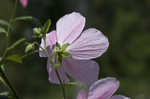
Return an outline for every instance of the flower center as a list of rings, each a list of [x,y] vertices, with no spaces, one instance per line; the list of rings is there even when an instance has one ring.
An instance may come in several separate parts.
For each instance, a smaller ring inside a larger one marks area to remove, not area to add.
[[[53,51],[53,56],[54,56],[56,61],[57,59],[59,63],[62,63],[63,59],[67,57],[70,57],[72,55],[70,53],[66,51],[67,47],[71,44],[67,43],[61,46],[59,43],[56,43],[56,47],[54,53]]]

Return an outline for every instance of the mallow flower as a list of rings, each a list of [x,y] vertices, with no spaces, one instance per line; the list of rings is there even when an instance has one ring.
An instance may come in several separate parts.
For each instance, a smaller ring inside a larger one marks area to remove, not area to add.
[[[130,99],[130,98],[120,95],[113,95],[117,90],[118,89],[120,84],[119,81],[118,82],[115,78],[109,77],[102,79],[95,82],[90,86],[88,94],[86,94],[86,92],[82,90],[83,91],[80,91],[77,97],[77,99]]]
[[[25,8],[26,6],[27,8],[28,1],[29,0],[20,0],[21,5]]]
[[[54,55],[52,54],[58,52],[60,56],[63,60],[62,61],[62,66],[58,68],[58,70],[62,80],[65,82],[68,82],[69,80],[66,74],[67,74],[72,77],[76,80],[86,83],[90,83],[89,84],[97,80],[99,69],[99,67],[97,63],[91,60],[89,60],[100,56],[108,49],[109,43],[107,37],[103,35],[103,33],[97,29],[93,28],[90,28],[84,31],[83,30],[83,29],[85,25],[85,17],[84,17],[79,13],[75,12],[71,12],[73,13],[67,14],[58,20],[56,24],[56,30],[54,30],[46,35],[46,47],[48,50],[50,56]],[[47,63],[47,68],[49,75],[49,81],[55,83],[59,83],[58,79],[56,76],[55,72],[52,67],[51,64]],[[46,56],[42,53],[42,49],[40,49],[40,55],[41,57],[45,57]],[[41,43],[41,47],[45,48],[44,47],[44,41],[42,38]],[[65,56],[70,56],[66,58]],[[60,54],[61,52],[61,56]]]

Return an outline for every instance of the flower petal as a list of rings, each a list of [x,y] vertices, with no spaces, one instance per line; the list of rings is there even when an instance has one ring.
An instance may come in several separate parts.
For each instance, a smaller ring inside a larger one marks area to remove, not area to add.
[[[46,47],[50,46],[51,48],[55,45],[57,41],[56,32],[54,29],[52,32],[46,34]],[[44,41],[45,40],[41,39],[41,45],[40,45],[43,49],[44,47]]]
[[[42,51],[41,49],[39,52],[39,56],[42,57],[47,57]],[[52,52],[52,49],[48,48],[47,49],[48,54],[49,56]]]
[[[96,81],[94,84],[93,83],[89,90],[89,94],[88,99],[109,99],[114,93],[118,88],[119,86],[119,81],[118,81],[114,78],[109,77],[101,80]]]
[[[57,76],[56,77],[56,72],[52,69],[51,64],[50,65],[47,61],[47,69],[49,76],[49,81],[53,83],[60,84],[60,83]],[[62,81],[65,83],[69,82],[69,81],[66,75],[65,74],[64,68],[62,66],[58,68],[57,69],[59,73],[59,75]]]
[[[69,43],[70,44],[79,36],[83,29],[85,24],[85,18],[80,14],[76,12],[74,12],[69,14],[68,14],[59,19],[56,25],[57,36],[58,38],[58,43],[62,45],[66,43]]]
[[[101,56],[107,49],[109,45],[109,43],[107,37],[102,34],[99,30],[93,28],[89,28],[91,29],[88,29],[81,34],[80,37],[69,46],[68,46],[67,50],[71,53],[73,58],[83,60],[83,59],[85,60],[95,58]]]
[[[57,41],[57,35],[55,30],[51,32],[50,33],[49,35],[51,36],[47,36],[46,41],[46,43],[47,41],[50,46],[52,50],[53,46],[54,47]]]
[[[114,96],[113,96],[109,99],[130,99],[130,98],[120,95],[116,95]]]
[[[77,99],[86,99],[86,92],[84,91],[80,91],[78,94]]]
[[[46,35],[46,48],[50,47],[50,49],[51,51],[54,47],[57,41],[56,31],[55,30],[47,34]],[[39,53],[40,57],[47,57],[42,53],[42,49],[40,47],[39,51],[41,51]],[[45,40],[41,39],[41,44],[40,45],[43,49],[44,47],[44,41]],[[49,52],[50,52],[50,51],[49,50]]]
[[[99,67],[97,63],[91,60],[77,60],[70,58],[66,59],[64,61],[63,67],[64,65],[65,70],[70,76],[76,80],[81,82],[84,83],[90,84],[97,80],[98,78],[99,71]]]
[[[20,2],[24,8],[27,6],[28,2],[28,0],[20,0]]]

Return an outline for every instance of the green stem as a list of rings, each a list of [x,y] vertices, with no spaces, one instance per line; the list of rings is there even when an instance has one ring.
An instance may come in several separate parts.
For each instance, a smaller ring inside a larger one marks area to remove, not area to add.
[[[12,12],[9,22],[10,25],[14,23],[14,20],[16,12],[18,1],[18,0],[15,1],[15,6]],[[8,47],[8,38],[10,30],[10,26],[9,25],[7,29],[6,40],[6,47]]]
[[[5,73],[1,68],[0,71],[0,72],[3,78],[9,89],[12,93],[15,98],[18,99],[19,99],[19,98],[15,90],[12,86],[7,77]],[[8,46],[9,38],[10,26],[8,26],[6,36],[6,48],[3,54],[2,59],[0,62],[0,65],[3,64],[3,63],[8,52]],[[13,11],[10,19],[9,22],[10,25],[14,23],[13,22],[16,12],[18,0],[16,0],[14,10]]]
[[[22,59],[27,57],[31,55],[39,52],[40,51],[36,50],[34,51],[29,53],[24,55],[23,57],[22,55]]]
[[[6,49],[3,54],[3,56],[2,56],[0,61],[0,65],[3,64],[4,61],[7,54],[8,50]]]
[[[64,99],[66,99],[65,87],[62,80],[61,79],[61,78],[57,70],[57,68],[55,68],[56,76],[57,76],[61,86],[63,94]],[[52,66],[53,63],[49,55],[48,54],[48,53],[46,49],[46,36],[43,38],[44,42],[44,50],[41,46],[41,48],[48,58],[48,60]],[[56,58],[55,60],[55,65],[56,63]],[[39,45],[39,47],[40,47],[40,46]]]
[[[55,70],[56,74],[60,83],[62,90],[64,99],[66,99],[65,87],[62,80],[61,79],[59,74],[56,68]]]
[[[2,69],[0,69],[0,72],[5,82],[10,90],[13,94],[16,99],[20,99],[19,98],[15,90],[10,83],[6,75]]]

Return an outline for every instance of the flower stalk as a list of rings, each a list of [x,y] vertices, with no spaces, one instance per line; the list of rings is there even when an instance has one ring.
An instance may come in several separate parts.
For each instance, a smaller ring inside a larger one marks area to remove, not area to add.
[[[62,90],[64,99],[66,99],[66,96],[65,87],[62,80],[61,79],[57,70],[56,68],[55,70],[56,74],[60,83]]]
[[[62,89],[63,97],[65,99],[66,99],[66,96],[65,87],[61,78],[57,69],[58,68],[52,68],[55,70],[56,74],[57,77],[60,83],[61,89]],[[43,49],[40,45],[39,47],[43,50],[44,54],[48,57],[49,63],[53,66],[55,64],[57,64],[56,61],[57,60],[56,58],[54,63],[53,62],[48,54],[47,50],[46,49],[46,37],[43,38],[44,42],[44,47]]]

